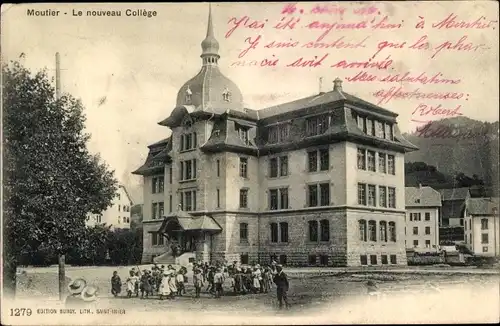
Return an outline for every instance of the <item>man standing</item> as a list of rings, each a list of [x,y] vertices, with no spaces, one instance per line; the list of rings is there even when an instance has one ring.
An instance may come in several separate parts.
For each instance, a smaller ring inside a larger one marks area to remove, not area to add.
[[[280,265],[276,265],[276,270],[277,272],[273,279],[273,280],[277,287],[277,297],[279,304],[279,308],[282,309],[283,307],[283,300],[287,309],[288,307],[289,309],[289,305],[287,297],[287,292],[289,288],[289,283],[286,274],[283,272],[281,263]]]

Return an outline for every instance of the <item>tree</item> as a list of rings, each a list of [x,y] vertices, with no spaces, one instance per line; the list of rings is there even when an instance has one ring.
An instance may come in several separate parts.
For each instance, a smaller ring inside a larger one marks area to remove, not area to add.
[[[81,102],[66,94],[59,99],[55,99],[55,90],[44,70],[33,75],[16,61],[2,67],[3,82],[4,132],[3,144],[4,184],[4,238],[3,276],[5,294],[14,295],[16,283],[15,277],[17,265],[23,255],[32,253],[41,247],[60,255],[67,253],[71,247],[84,242],[85,234],[85,221],[88,213],[98,213],[110,206],[117,189],[114,173],[96,156],[90,154],[86,146],[90,135],[84,132],[85,119]]]

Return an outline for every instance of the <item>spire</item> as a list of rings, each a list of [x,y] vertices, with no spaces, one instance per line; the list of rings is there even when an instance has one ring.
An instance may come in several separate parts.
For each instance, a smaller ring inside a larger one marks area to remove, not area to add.
[[[201,42],[202,51],[203,65],[216,65],[218,60],[220,57],[218,53],[219,47],[219,42],[215,39],[212,18],[211,5],[209,2],[209,14],[208,18],[207,31],[205,39]]]

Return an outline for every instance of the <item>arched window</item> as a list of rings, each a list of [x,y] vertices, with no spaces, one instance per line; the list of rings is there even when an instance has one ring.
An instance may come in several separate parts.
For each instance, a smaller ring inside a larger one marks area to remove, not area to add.
[[[360,241],[367,241],[367,227],[366,220],[359,220],[359,237]]]
[[[126,221],[126,217],[123,217],[123,223],[124,223],[128,222]]]
[[[240,242],[243,241],[248,241],[248,224],[246,223],[240,223]]]
[[[318,241],[318,225],[317,221],[313,220],[308,222],[309,228],[309,240],[313,242],[314,242]]]
[[[271,223],[270,226],[271,238],[271,242],[276,243],[278,242],[278,224],[276,223]]]
[[[368,223],[368,227],[369,241],[377,241],[377,238],[376,233],[377,235],[376,228],[376,221],[372,220],[371,219]]]
[[[389,222],[389,240],[393,242],[396,242],[396,229],[395,222]]]
[[[380,241],[385,242],[387,242],[387,222],[385,221],[380,221],[379,225],[379,229],[380,235],[379,234],[380,240]]]
[[[325,219],[320,221],[320,234],[321,236],[320,240],[323,241],[330,241],[330,234],[329,221]]]

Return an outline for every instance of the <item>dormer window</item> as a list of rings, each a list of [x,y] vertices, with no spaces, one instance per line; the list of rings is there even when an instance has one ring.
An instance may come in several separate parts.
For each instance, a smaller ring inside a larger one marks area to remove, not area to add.
[[[415,199],[415,203],[420,203],[420,199]]]
[[[188,88],[186,90],[185,99],[186,103],[191,103],[192,95],[192,90],[191,92],[189,85]]]
[[[239,136],[240,138],[244,143],[244,144],[249,145],[249,141],[248,130],[247,128],[241,126],[237,126],[236,128]]]
[[[231,93],[230,92],[228,88],[226,87],[223,92],[222,94],[223,98],[224,101],[229,102],[230,102]]]

